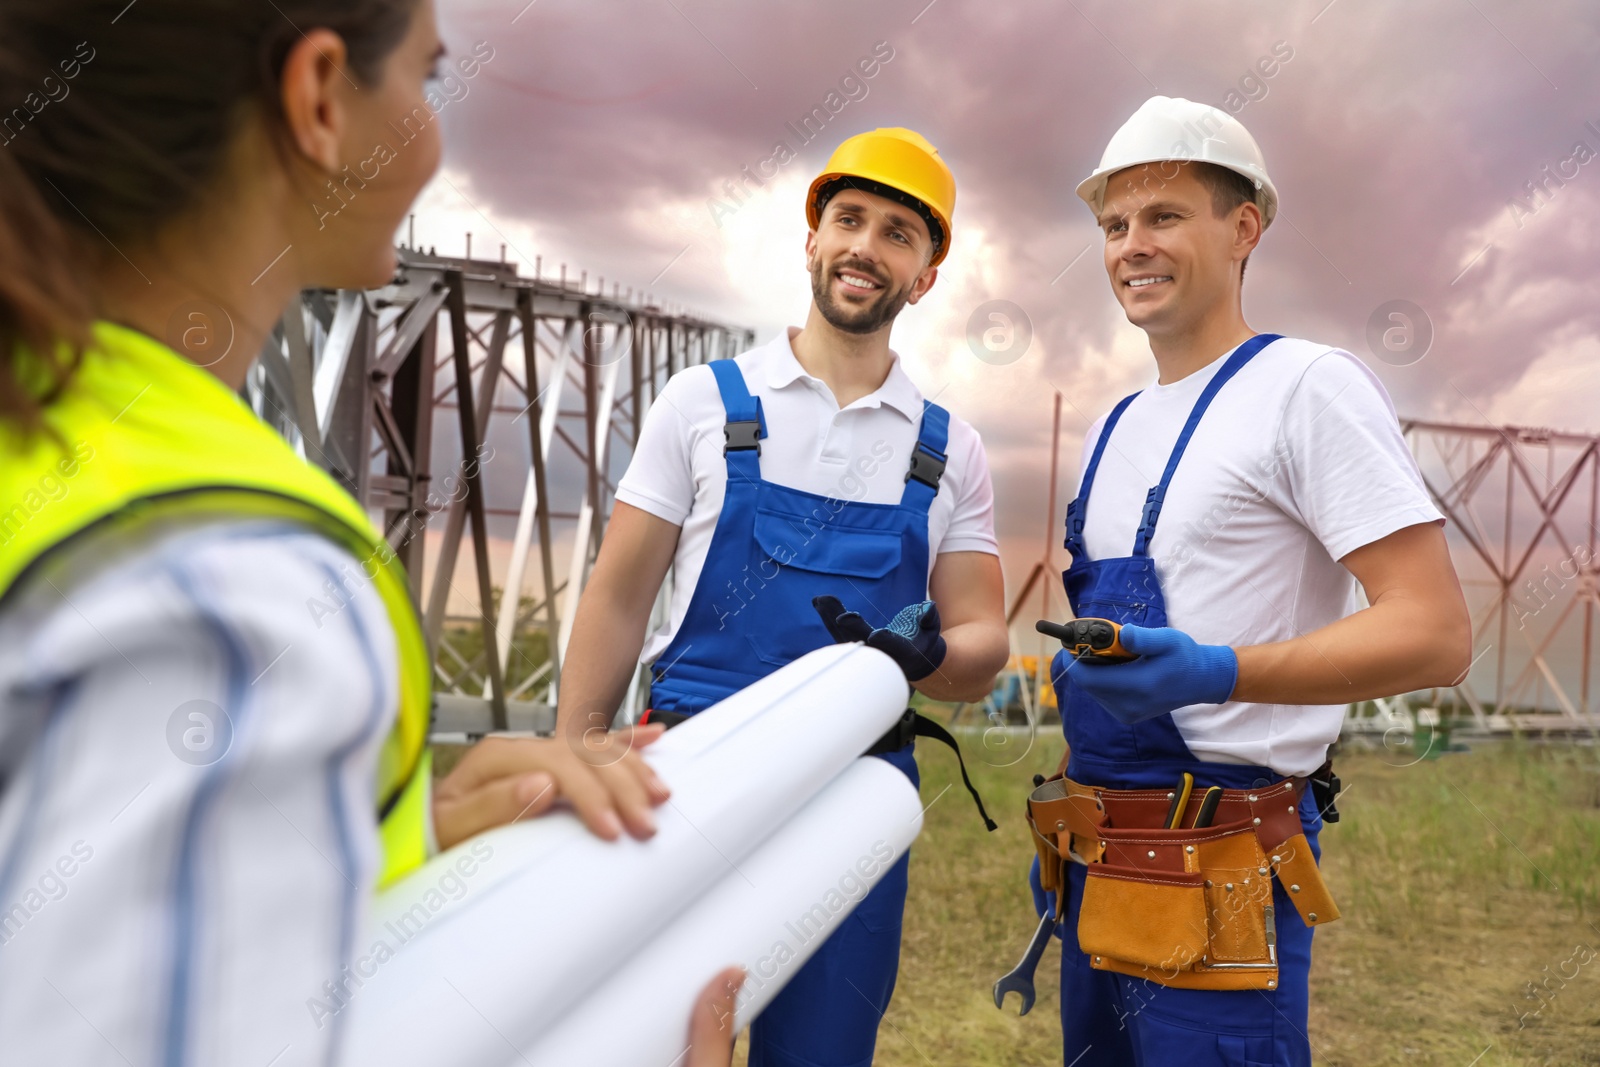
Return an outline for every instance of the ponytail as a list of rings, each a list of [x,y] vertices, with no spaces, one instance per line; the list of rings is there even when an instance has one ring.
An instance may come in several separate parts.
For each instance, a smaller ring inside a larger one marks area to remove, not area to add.
[[[88,341],[92,302],[79,255],[75,252],[76,235],[66,228],[37,192],[15,156],[0,144],[0,273],[0,424],[11,423],[28,432],[38,428],[40,407],[65,385]],[[24,351],[36,357],[25,376],[19,358]]]

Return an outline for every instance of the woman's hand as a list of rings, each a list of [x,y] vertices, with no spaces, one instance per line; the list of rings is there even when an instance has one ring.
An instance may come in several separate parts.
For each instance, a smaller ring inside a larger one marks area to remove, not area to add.
[[[489,828],[546,813],[559,800],[566,800],[592,832],[605,840],[616,840],[624,830],[641,841],[655,834],[653,807],[667,801],[671,791],[639,756],[639,750],[657,740],[664,728],[649,724],[611,732],[592,730],[572,739],[489,736],[473,747],[447,777],[434,784],[434,828],[441,850]]]
[[[731,1061],[734,1040],[736,1036],[734,1025],[735,998],[746,977],[743,967],[733,966],[719,973],[699,994],[690,1019],[688,1056],[684,1067],[728,1067]]]

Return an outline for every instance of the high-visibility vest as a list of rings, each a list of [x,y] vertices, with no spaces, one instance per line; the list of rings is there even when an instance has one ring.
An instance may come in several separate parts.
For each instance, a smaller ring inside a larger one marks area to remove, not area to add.
[[[92,342],[66,387],[43,408],[44,431],[24,437],[15,426],[0,421],[0,608],[60,549],[89,535],[149,520],[188,516],[286,519],[328,537],[354,554],[385,604],[398,646],[399,714],[379,753],[375,800],[383,851],[380,887],[424,862],[432,767],[426,743],[431,707],[431,662],[401,563],[360,505],[326,473],[305,461],[216,377],[144,334],[109,322],[97,322]]]

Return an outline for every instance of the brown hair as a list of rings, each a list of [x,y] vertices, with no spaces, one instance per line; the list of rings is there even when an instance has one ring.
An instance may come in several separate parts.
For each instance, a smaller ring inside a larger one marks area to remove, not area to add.
[[[1252,180],[1231,169],[1204,161],[1192,161],[1195,176],[1211,193],[1214,216],[1220,218],[1226,216],[1241,204],[1256,201],[1256,187]],[[1241,264],[1241,281],[1249,258],[1248,254]]]
[[[280,77],[287,54],[307,29],[327,28],[343,36],[350,72],[365,85],[378,84],[384,62],[408,32],[417,0],[137,0],[5,0],[0,10],[0,264],[0,420],[34,429],[43,403],[66,383],[87,343],[96,302],[86,266],[125,242],[137,244],[195,205],[219,172],[238,122],[249,109],[258,107],[275,133],[281,133]],[[39,355],[43,380],[24,379],[17,363],[21,348]]]

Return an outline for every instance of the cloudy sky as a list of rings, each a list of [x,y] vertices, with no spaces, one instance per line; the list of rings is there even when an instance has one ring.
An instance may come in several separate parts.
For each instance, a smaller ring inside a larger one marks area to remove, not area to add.
[[[1064,396],[1062,489],[1073,487],[1082,433],[1117,398],[1154,380],[1154,365],[1142,334],[1124,321],[1100,265],[1100,235],[1072,187],[1095,167],[1108,136],[1151,94],[1182,96],[1234,112],[1262,145],[1283,210],[1251,260],[1244,312],[1252,327],[1340,344],[1376,368],[1403,416],[1600,431],[1600,299],[1600,11],[1584,0],[1413,0],[1409,2],[1241,0],[1132,5],[1099,0],[995,3],[969,0],[773,3],[723,1],[439,0],[444,39],[457,56],[484,42],[494,55],[442,112],[447,147],[443,172],[419,203],[418,242],[457,255],[471,230],[480,255],[504,241],[529,274],[536,255],[756,330],[759,341],[806,316],[803,191],[840,139],[877,126],[910,125],[937,145],[959,182],[952,250],[928,299],[901,314],[891,341],[920,385],[981,430],[994,470],[1008,576],[1015,584],[1043,549],[1052,392]],[[966,329],[984,304],[1001,299],[1018,307],[1032,331],[1028,348],[1009,364],[978,359]],[[1425,355],[1380,358],[1368,344],[1368,320],[1395,299],[1417,305],[1433,333]],[[795,132],[803,115],[837,109],[809,143]],[[846,79],[868,57],[878,58],[872,78]],[[741,179],[786,159],[763,184]]]

